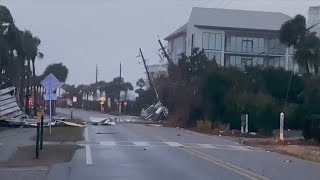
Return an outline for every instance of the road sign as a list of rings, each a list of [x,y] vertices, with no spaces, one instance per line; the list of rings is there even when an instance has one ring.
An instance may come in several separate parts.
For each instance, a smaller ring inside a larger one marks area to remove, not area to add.
[[[105,102],[106,100],[104,96],[102,96],[100,97],[100,101],[101,101]]]
[[[51,128],[52,112],[52,102],[51,104],[52,99],[52,95],[55,90],[60,86],[60,83],[58,79],[51,73],[49,75],[45,77],[46,78],[42,80],[40,84],[46,89],[48,94],[49,94],[49,113],[50,125],[49,123],[50,131],[50,135],[51,133]]]
[[[46,101],[50,101],[50,94],[47,93],[43,95],[43,96]],[[55,100],[57,100],[57,95],[55,94],[51,94],[51,100],[57,101]]]
[[[51,73],[43,79],[40,84],[46,89],[48,93],[51,93],[57,89],[60,85],[60,83],[58,79]]]
[[[74,103],[77,102],[77,97],[75,96],[73,96],[73,101]]]
[[[124,106],[127,106],[129,104],[126,102],[124,102]]]

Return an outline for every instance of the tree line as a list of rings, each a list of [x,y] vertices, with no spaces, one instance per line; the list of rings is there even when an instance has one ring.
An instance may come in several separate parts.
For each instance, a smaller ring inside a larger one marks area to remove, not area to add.
[[[19,100],[18,101],[21,107],[24,107],[26,113],[30,115],[28,100],[31,96],[34,102],[33,113],[36,114],[36,109],[38,105],[42,104],[43,100],[41,95],[42,95],[44,91],[39,82],[48,74],[53,73],[60,78],[57,78],[63,82],[66,80],[68,74],[68,70],[63,64],[53,64],[47,67],[43,75],[39,76],[36,75],[36,68],[35,61],[38,59],[44,59],[44,54],[38,49],[42,41],[29,30],[20,30],[16,25],[10,11],[7,7],[0,5],[0,81],[1,79],[0,89],[2,89],[11,86],[17,87],[19,94]]]

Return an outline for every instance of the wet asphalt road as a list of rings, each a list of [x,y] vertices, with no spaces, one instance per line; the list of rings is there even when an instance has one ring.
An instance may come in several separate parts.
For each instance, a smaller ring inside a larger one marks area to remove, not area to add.
[[[226,140],[222,137],[210,136],[200,134],[181,129],[149,126],[141,124],[123,123],[119,123],[115,126],[88,126],[85,131],[86,143],[85,148],[78,150],[73,159],[69,164],[56,165],[51,168],[48,179],[92,180],[159,180],[186,180],[239,179],[318,179],[320,178],[320,164],[306,161],[255,148],[248,147]],[[75,110],[74,116],[87,120],[91,117],[109,117],[108,115],[99,113],[80,110]],[[69,110],[60,109],[57,111],[65,113]],[[132,117],[124,116],[120,118],[125,120]],[[285,162],[288,160],[292,162]]]

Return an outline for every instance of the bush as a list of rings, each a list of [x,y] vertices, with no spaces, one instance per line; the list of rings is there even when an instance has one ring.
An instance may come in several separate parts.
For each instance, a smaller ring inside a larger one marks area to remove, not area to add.
[[[318,142],[320,143],[320,115],[311,115],[304,120],[303,135],[305,139],[314,139]]]
[[[196,122],[196,125],[197,129],[201,131],[202,132],[211,132],[213,128],[212,127],[212,122],[206,119],[204,120],[200,120]]]

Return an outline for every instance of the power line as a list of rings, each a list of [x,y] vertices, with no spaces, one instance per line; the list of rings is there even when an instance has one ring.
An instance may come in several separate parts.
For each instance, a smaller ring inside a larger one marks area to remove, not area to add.
[[[221,2],[219,3],[214,7],[217,8],[221,5],[221,4],[225,2],[227,0],[221,0],[223,1],[219,1]]]
[[[231,4],[232,4],[233,0],[231,0],[225,4],[222,8],[225,8]]]
[[[320,20],[317,21],[306,30],[309,30],[320,24]]]

